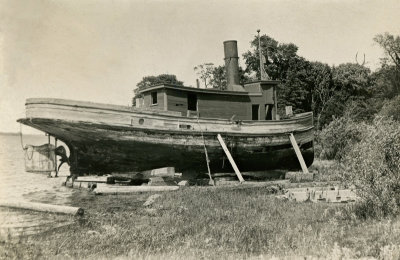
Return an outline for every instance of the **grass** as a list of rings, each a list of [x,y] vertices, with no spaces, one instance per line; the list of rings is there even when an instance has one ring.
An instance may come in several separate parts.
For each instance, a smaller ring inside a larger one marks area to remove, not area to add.
[[[314,181],[329,181],[327,182],[336,181],[340,181],[342,180],[343,170],[344,170],[342,165],[340,165],[337,161],[331,160],[326,160],[316,159],[309,169],[311,171],[316,173],[314,177]]]
[[[400,254],[400,219],[370,220],[363,221],[356,219],[350,206],[344,205],[282,202],[269,193],[267,187],[246,188],[220,187],[187,187],[175,192],[164,193],[148,208],[142,205],[151,194],[107,196],[97,196],[82,192],[73,197],[71,204],[85,208],[85,217],[75,219],[75,225],[27,238],[17,243],[0,243],[0,257],[9,259],[40,258],[50,259],[81,258],[89,259],[128,258],[144,258],[148,259],[171,258],[175,259],[200,258],[214,259],[239,258],[269,258],[273,256],[290,259],[296,256],[331,257],[362,257],[369,256],[390,259]]]

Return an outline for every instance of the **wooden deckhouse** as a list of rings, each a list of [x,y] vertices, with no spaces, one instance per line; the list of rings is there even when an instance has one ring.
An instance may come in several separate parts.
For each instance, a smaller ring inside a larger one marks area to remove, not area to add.
[[[142,97],[138,99],[136,103],[138,108],[146,108],[154,110],[174,111],[180,112],[182,116],[193,116],[205,118],[214,118],[238,120],[277,120],[277,108],[276,85],[280,82],[269,80],[263,80],[247,83],[242,86],[239,82],[237,41],[224,41],[225,53],[225,60],[227,72],[227,89],[223,90],[186,87],[164,84],[153,86],[145,89],[141,91]]]
[[[275,94],[276,81],[260,81],[244,84],[244,91],[234,91],[185,87],[165,84],[149,87],[141,92],[143,97],[137,100],[136,104],[138,108],[145,108],[153,110],[173,111],[181,113],[182,116],[191,116],[203,118],[216,118],[238,120],[276,120],[276,101]]]

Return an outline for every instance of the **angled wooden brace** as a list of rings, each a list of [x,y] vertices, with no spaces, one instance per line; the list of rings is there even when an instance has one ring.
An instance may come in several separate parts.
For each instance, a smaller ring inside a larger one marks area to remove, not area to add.
[[[292,132],[289,136],[291,143],[295,151],[297,157],[300,163],[303,173],[309,173],[308,169],[305,163],[304,159],[302,155],[299,147],[297,143],[293,134]]]
[[[227,147],[225,143],[220,134],[218,134],[217,137],[220,143],[232,166],[240,182],[241,183],[245,181],[242,176],[236,164]]]

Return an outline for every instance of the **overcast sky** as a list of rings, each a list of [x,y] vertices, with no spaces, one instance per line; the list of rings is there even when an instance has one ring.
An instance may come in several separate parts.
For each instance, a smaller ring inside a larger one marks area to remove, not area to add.
[[[281,42],[294,42],[299,48],[299,54],[309,60],[325,62],[331,65],[354,61],[356,52],[365,53],[367,65],[373,69],[378,67],[382,51],[371,39],[377,34],[385,32],[400,35],[400,1],[231,1],[177,1],[79,0],[36,0],[0,0],[0,132],[18,132],[20,127],[14,120],[24,116],[24,100],[30,97],[51,97],[126,105],[130,105],[133,89],[143,76],[167,73],[174,74],[187,85],[195,85],[196,75],[192,68],[200,63],[211,62],[217,65],[223,64],[223,40],[238,40],[239,53],[243,53],[250,48],[249,43],[256,33],[257,29]],[[30,131],[25,127],[24,132]]]

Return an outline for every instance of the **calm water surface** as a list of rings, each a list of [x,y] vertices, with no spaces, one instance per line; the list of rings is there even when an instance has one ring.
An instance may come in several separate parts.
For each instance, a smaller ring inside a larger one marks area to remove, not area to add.
[[[64,165],[60,168],[59,178],[49,178],[46,174],[25,172],[24,152],[21,145],[20,135],[8,135],[0,134],[0,201],[13,201],[18,200],[63,205],[69,205],[73,190],[62,186],[61,183],[69,175],[68,166]],[[0,240],[6,240],[8,236],[14,237],[23,234],[28,235],[36,233],[54,226],[62,225],[68,219],[64,216],[56,216],[53,214],[32,212],[30,211],[9,209],[0,207]],[[48,142],[47,136],[32,136],[27,135],[23,137],[23,144],[41,145]],[[54,139],[50,140],[54,143]]]

